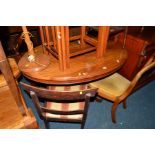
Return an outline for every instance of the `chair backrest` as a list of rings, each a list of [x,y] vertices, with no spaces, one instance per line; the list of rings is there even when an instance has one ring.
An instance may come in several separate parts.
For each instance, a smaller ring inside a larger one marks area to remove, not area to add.
[[[155,53],[154,53],[145,64],[142,69],[138,72],[131,82],[130,86],[128,88],[125,92],[121,97],[122,98],[124,98],[130,94],[135,86],[136,86],[137,83],[140,79],[144,73],[151,69],[155,67]]]
[[[87,89],[79,91],[60,91],[52,90],[44,88],[41,88],[29,85],[22,82],[20,82],[20,83],[27,92],[29,92],[32,98],[33,102],[34,103],[39,115],[41,119],[45,119],[44,116],[44,112],[47,112],[53,114],[63,115],[67,115],[82,114],[87,111],[88,107],[88,102],[89,104],[90,97],[94,97],[97,92],[97,89],[95,88]],[[67,111],[59,111],[46,108],[39,103],[39,101],[38,97],[42,98],[48,101],[49,100],[66,101],[86,100],[85,101],[86,105],[84,109],[85,110]]]
[[[76,100],[85,99],[85,97],[86,95],[92,97],[94,97],[96,93],[97,89],[94,89],[90,88],[82,90],[76,91],[61,91],[53,90],[44,88],[36,87],[31,85],[25,84],[27,83],[20,82],[20,83],[24,88],[26,90],[29,92],[31,91],[35,92],[35,94],[39,97],[47,99],[60,100]]]

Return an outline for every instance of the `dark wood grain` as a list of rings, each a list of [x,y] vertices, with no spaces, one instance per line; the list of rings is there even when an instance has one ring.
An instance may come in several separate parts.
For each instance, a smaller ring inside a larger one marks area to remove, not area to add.
[[[49,128],[48,122],[58,121],[59,122],[77,122],[81,123],[81,128],[84,128],[85,123],[87,115],[89,104],[90,98],[95,96],[97,89],[95,88],[90,88],[82,90],[76,91],[70,91],[72,90],[64,91],[58,91],[44,88],[40,88],[26,84],[21,82],[20,84],[21,84],[26,91],[30,93],[33,102],[41,119],[44,120],[45,124],[45,127]],[[71,104],[73,105],[76,100],[76,102],[78,101],[83,102],[83,104],[84,108],[80,109],[72,110],[68,109],[64,111],[65,110],[57,110],[50,108],[49,110],[49,108],[45,106],[40,104],[39,99],[39,98],[43,98],[46,101],[51,101],[55,100],[60,102],[61,104],[65,104],[63,100],[67,100],[67,105]],[[52,117],[49,117],[44,113],[48,113],[58,115],[73,115],[82,114],[82,119],[74,118],[75,119],[66,118],[57,117],[59,118]]]
[[[10,67],[3,50],[1,42],[0,43],[0,69],[6,81],[8,86],[9,86],[10,90],[11,91],[14,98],[22,114],[25,115],[26,113],[24,108],[23,105],[21,98],[21,96],[19,94],[19,90],[17,86],[16,82],[13,76],[13,74]]]
[[[47,68],[41,71],[37,72],[23,72],[24,76],[34,81],[49,84],[55,84],[59,85],[79,83],[93,81],[91,80],[96,80],[103,77],[107,76],[116,71],[123,65],[127,57],[127,50],[116,47],[117,48],[107,49],[104,55],[104,57],[96,58],[96,54],[97,53],[93,52],[86,54],[81,55],[77,57],[74,57],[70,59],[70,68],[63,71],[59,70],[59,63],[57,59],[54,56],[50,55],[51,63]],[[41,52],[43,51],[41,46],[40,46],[35,49],[36,52]],[[23,60],[21,59],[18,64],[20,69],[20,64]]]

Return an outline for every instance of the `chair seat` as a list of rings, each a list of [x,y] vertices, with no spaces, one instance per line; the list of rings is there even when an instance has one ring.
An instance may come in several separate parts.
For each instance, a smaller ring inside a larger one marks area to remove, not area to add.
[[[114,97],[122,95],[129,86],[131,82],[119,74],[118,73],[114,73],[114,74],[103,79],[99,80],[95,82],[90,83],[90,86],[93,87],[98,88],[98,92],[100,93],[101,92],[105,93],[107,95],[109,94],[111,96],[116,96]]]
[[[73,111],[80,110],[84,110],[85,102],[81,102],[67,103],[63,103],[51,102],[47,102],[46,107],[46,108],[58,111]],[[46,117],[51,118],[63,119],[78,120],[82,120],[83,114],[67,115],[60,115],[48,113],[45,113]]]

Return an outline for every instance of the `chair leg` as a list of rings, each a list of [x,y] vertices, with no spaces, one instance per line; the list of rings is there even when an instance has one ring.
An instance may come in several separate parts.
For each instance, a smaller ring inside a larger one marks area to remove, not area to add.
[[[45,127],[46,129],[50,129],[49,123],[46,121],[44,121]]]
[[[84,129],[85,123],[85,121],[82,121],[81,125],[81,129]]]
[[[102,98],[98,96],[96,98],[96,102],[102,102]]]
[[[81,124],[81,129],[84,129],[85,124],[87,116],[87,111],[83,116],[83,118]]]
[[[87,114],[88,113],[84,114],[83,119],[81,123],[81,129],[85,129],[84,128],[86,120]]]
[[[123,102],[123,107],[125,110],[127,106],[126,103],[126,98]]]
[[[114,102],[112,106],[111,112],[112,122],[115,123],[116,123],[116,109],[119,103],[118,102]]]

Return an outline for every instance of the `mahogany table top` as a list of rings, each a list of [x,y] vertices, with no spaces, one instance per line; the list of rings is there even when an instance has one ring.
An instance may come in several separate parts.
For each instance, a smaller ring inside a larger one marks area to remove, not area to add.
[[[58,60],[50,54],[49,56],[51,60],[51,64],[45,69],[37,72],[29,72],[31,71],[24,72],[20,67],[20,63],[22,63],[22,57],[20,60],[18,65],[24,76],[33,81],[42,83],[47,84],[65,85],[70,84],[84,83],[99,79],[109,75],[117,71],[124,63],[127,57],[127,53],[126,49],[116,47],[114,48],[110,48],[106,50],[104,57],[102,57],[98,59],[96,57],[96,53],[92,52],[75,57],[71,58],[70,61],[70,68],[64,71],[60,71],[59,68]],[[39,46],[35,48],[36,53],[37,52],[42,52],[42,46]]]

